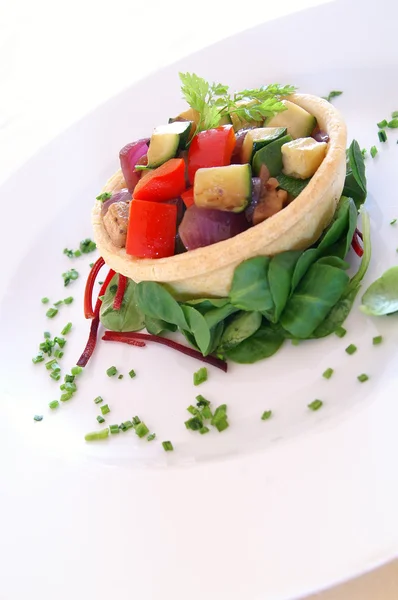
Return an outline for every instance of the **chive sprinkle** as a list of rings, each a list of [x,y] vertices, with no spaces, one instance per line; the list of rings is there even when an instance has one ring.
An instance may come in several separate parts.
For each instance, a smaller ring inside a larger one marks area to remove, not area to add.
[[[94,263],[89,263],[90,270],[94,265]]]
[[[70,392],[64,392],[60,397],[61,402],[65,402],[70,400],[71,399],[73,394]]]
[[[133,423],[129,419],[121,424],[121,428],[125,431],[127,431],[129,429],[134,427]]]
[[[82,240],[79,245],[81,253],[86,254],[96,250],[96,244],[91,239],[87,238],[83,240]]]
[[[164,441],[163,440],[162,445],[165,451],[173,451],[174,449],[172,443],[169,441]]]
[[[144,422],[140,422],[135,428],[135,432],[139,438],[143,438],[144,437],[149,433],[149,429],[148,428],[145,424]]]
[[[390,225],[395,225],[397,221],[397,218],[394,218],[390,223]]]
[[[56,366],[57,364],[57,362],[55,358],[48,361],[47,361],[45,365],[47,370],[53,369],[55,364]]]
[[[60,372],[58,371],[54,371],[50,373],[50,378],[51,378],[56,381],[59,381],[61,377]]]
[[[100,415],[99,414],[96,418],[98,422],[99,423],[101,424],[105,422],[105,419]]]
[[[378,151],[376,146],[372,146],[370,149],[370,153],[372,158],[375,158],[376,154],[377,156]]]
[[[58,309],[54,308],[51,308],[47,310],[46,315],[49,318],[54,318],[58,313]]]
[[[82,252],[78,249],[76,250],[75,250],[73,254],[74,254],[74,257],[78,257],[77,258],[81,256],[82,256]]]
[[[206,426],[203,426],[200,430],[199,428],[199,433],[202,435],[207,433],[211,430]]]
[[[110,412],[110,409],[108,404],[106,404],[100,407],[100,408],[102,415],[104,415]]]
[[[99,431],[88,433],[85,436],[85,440],[88,441],[93,441],[105,439],[108,437],[109,433],[109,428],[106,428]]]
[[[38,354],[37,356],[32,358],[32,362],[35,364],[42,362],[45,360],[43,354]]]
[[[322,407],[323,403],[321,400],[317,399],[315,400],[309,404],[308,403],[308,408],[314,411],[318,410]]]
[[[99,396],[95,398],[94,401],[95,404],[98,404],[103,402],[103,398],[100,396]]]
[[[35,419],[33,420],[39,422],[43,420],[43,416],[41,415],[34,415],[33,419]]]
[[[49,403],[49,408],[53,410],[53,409],[57,409],[55,408],[59,407],[59,402],[58,400],[54,400],[50,402]]]
[[[103,202],[111,198],[112,196],[112,194],[108,192],[104,192],[96,197],[96,200]]]
[[[71,331],[72,327],[72,323],[70,322],[68,322],[66,326],[62,329],[61,334],[62,335],[66,335]]]
[[[199,416],[195,416],[185,422],[185,424],[186,428],[192,430],[192,431],[196,431],[200,430],[203,426],[203,422],[200,418]]]
[[[149,434],[147,437],[147,441],[151,441],[155,439],[156,437],[156,433],[151,433],[153,434]]]
[[[76,376],[82,373],[83,369],[83,367],[79,366],[73,366],[71,370],[72,375]]]
[[[45,331],[44,334],[44,338],[47,339],[51,337],[51,333],[47,331]]]
[[[391,128],[398,128],[398,118],[394,118],[388,122],[388,127]]]
[[[398,111],[394,111],[391,113],[391,117],[394,118],[398,118]]]
[[[41,301],[43,304],[47,304],[49,302],[49,298],[47,297],[43,297],[41,300]]]
[[[379,141],[383,143],[387,141],[387,134],[385,130],[384,129],[380,129],[382,130],[378,131],[378,135]]]
[[[342,338],[346,335],[347,331],[344,327],[341,326],[337,328],[334,333],[339,337]]]
[[[262,420],[266,420],[270,419],[271,415],[272,415],[272,411],[270,410],[266,411],[264,411],[261,417]]]
[[[110,425],[109,428],[111,434],[119,434],[120,430],[119,431],[119,427],[116,423],[115,425]]]
[[[72,296],[68,296],[70,297],[65,298],[63,302],[66,304],[64,305],[68,305],[72,303],[74,299]]]
[[[211,420],[211,425],[215,426],[220,433],[230,426],[227,420],[227,406],[224,404],[217,407]]]
[[[334,372],[335,371],[331,368],[327,368],[323,373],[323,377],[326,379],[330,379],[332,376]]]
[[[373,337],[373,345],[378,345],[382,343],[383,339],[381,335]]]
[[[207,380],[208,378],[208,372],[206,367],[203,367],[193,374],[193,382],[195,386],[197,386],[201,384]]]
[[[136,377],[136,373],[133,369],[129,371],[129,375],[131,379],[132,378]]]
[[[64,353],[62,350],[56,349],[54,352],[54,356],[57,358],[61,359],[63,357]]]
[[[54,302],[54,306],[57,307],[61,305],[62,303],[63,305],[63,300],[58,300],[60,301]]]
[[[388,124],[387,120],[385,119],[383,120],[378,123],[377,122],[377,127],[380,129],[384,129]]]
[[[74,375],[66,374],[64,378],[64,380],[66,383],[69,382],[74,382],[75,378],[75,376]]]
[[[357,351],[357,347],[353,344],[350,344],[345,350],[347,354],[352,355]]]
[[[69,285],[71,281],[75,280],[79,277],[79,273],[74,269],[72,268],[71,270],[67,271],[64,273],[62,273],[62,276],[64,280],[64,286],[68,286]]]
[[[136,416],[132,418],[132,420],[133,426],[137,426],[141,421],[138,416]]]
[[[124,375],[123,377],[123,374],[119,374],[118,377],[119,380],[123,379]]]
[[[107,369],[106,374],[109,376],[107,377],[112,377],[116,375],[117,371],[117,368],[115,366],[111,366],[111,367]]]
[[[66,247],[63,251],[64,254],[69,258],[73,258],[73,250],[67,248]]]
[[[369,378],[370,377],[366,374],[362,374],[357,377],[358,381],[362,383],[367,381]]]
[[[61,348],[63,348],[67,342],[68,341],[64,338],[62,338],[57,336],[55,337],[54,338],[54,344],[56,343]]]

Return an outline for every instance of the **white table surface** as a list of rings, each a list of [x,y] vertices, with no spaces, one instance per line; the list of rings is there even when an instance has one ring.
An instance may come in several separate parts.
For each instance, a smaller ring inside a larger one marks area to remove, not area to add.
[[[110,1],[73,0],[63,3],[46,0],[0,0],[0,184],[41,147],[74,122],[145,75],[182,56],[259,22],[322,3],[326,0],[280,0],[276,2],[251,0],[250,7],[240,11],[226,10],[227,3],[202,0],[190,9],[186,0],[171,0],[164,2],[157,0],[115,0]],[[398,561],[366,575],[330,590],[313,596],[309,600],[398,600]],[[189,13],[194,9],[194,19]]]

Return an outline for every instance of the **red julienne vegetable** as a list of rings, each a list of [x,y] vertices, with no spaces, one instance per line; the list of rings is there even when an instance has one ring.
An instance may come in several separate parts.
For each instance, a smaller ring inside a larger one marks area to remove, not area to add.
[[[362,234],[356,229],[354,233],[354,234],[351,245],[354,251],[357,255],[357,256],[362,257],[364,252],[362,247],[358,239],[362,239]]]
[[[174,253],[176,231],[177,207],[175,204],[165,204],[157,202],[150,202],[138,200],[133,200],[130,205],[128,226],[126,244],[126,253],[139,258],[160,258],[172,256]]]
[[[127,284],[127,277],[121,274],[119,274],[118,285],[117,291],[114,300],[113,305],[113,309],[116,310],[120,310],[122,305],[123,300]]]
[[[188,175],[191,185],[193,185],[195,173],[199,168],[223,166],[229,165],[236,141],[235,134],[232,125],[227,125],[200,132],[194,137],[189,148],[188,157]]]
[[[181,195],[186,188],[185,177],[185,163],[183,159],[172,158],[164,163],[164,164],[150,172],[146,173],[137,184],[134,190],[133,198],[139,200],[146,200],[154,202],[160,202],[170,200]]]
[[[86,319],[93,319],[95,315],[92,305],[92,299],[93,287],[98,274],[100,270],[105,263],[104,259],[101,256],[94,264],[89,274],[86,284],[84,298],[84,314]]]
[[[186,207],[187,208],[188,208],[194,204],[194,203],[193,187],[191,187],[181,194],[181,197]]]

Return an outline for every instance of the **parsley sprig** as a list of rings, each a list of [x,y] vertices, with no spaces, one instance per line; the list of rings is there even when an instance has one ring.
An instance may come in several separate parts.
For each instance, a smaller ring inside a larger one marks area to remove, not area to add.
[[[218,83],[210,83],[193,73],[178,73],[182,84],[181,88],[183,95],[188,104],[199,113],[199,120],[196,132],[216,127],[224,116],[234,114],[242,120],[250,121],[261,121],[287,109],[280,99],[293,93],[296,88],[290,85],[282,86],[278,84],[273,84],[254,89],[247,89],[231,94],[228,86]]]

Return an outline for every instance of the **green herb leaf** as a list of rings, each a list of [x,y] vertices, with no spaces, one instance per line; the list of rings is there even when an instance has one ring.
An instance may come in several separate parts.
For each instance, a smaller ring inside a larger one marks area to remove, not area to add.
[[[257,312],[247,312],[241,311],[226,325],[219,345],[217,348],[217,355],[223,355],[230,350],[238,345],[246,339],[253,335],[257,331],[261,325],[262,319],[261,313]]]
[[[112,279],[103,297],[100,312],[100,321],[105,328],[114,331],[124,332],[131,331],[138,331],[144,328],[145,324],[145,316],[138,306],[136,294],[137,284],[130,279],[127,279],[127,283],[121,307],[119,310],[114,310],[113,305],[119,278],[117,273]]]
[[[343,92],[341,91],[332,90],[328,95],[328,96],[322,98],[330,102],[333,98],[337,97],[343,94]]]
[[[140,282],[136,288],[136,300],[138,308],[145,314],[153,318],[160,319],[170,323],[174,324],[181,329],[185,330],[189,330],[183,311],[178,303],[173,297],[162,285],[155,282]]]
[[[378,152],[377,147],[373,145],[370,150],[371,157],[374,158],[376,157],[374,156],[376,156]]]
[[[260,312],[273,310],[274,306],[273,301],[268,281],[268,270],[270,261],[269,257],[259,256],[242,262],[235,270],[229,296],[232,304],[241,310],[250,311],[258,311]]]
[[[226,352],[226,357],[235,362],[242,364],[250,364],[271,356],[277,352],[282,345],[285,339],[281,332],[274,329],[268,325],[264,324],[251,336],[243,341],[234,348]]]
[[[343,195],[353,199],[357,208],[359,208],[365,200],[367,195],[367,184],[365,172],[364,158],[361,152],[358,142],[353,140],[347,152],[347,171],[344,188],[343,189]]]
[[[377,316],[395,313],[398,311],[398,266],[394,266],[389,269],[379,278],[374,281],[367,289],[362,297],[362,303],[359,309],[366,314]]]
[[[169,441],[164,441],[163,440],[162,445],[165,451],[173,451],[174,449],[172,443]]]
[[[103,202],[111,198],[112,196],[112,194],[108,192],[104,192],[96,197],[96,200]]]
[[[272,415],[272,411],[270,410],[266,411],[264,411],[261,417],[262,420],[266,420],[270,419]]]
[[[323,406],[323,402],[321,400],[317,399],[315,400],[309,404],[308,403],[308,408],[313,411],[317,411],[318,410]]]
[[[366,374],[362,374],[357,377],[358,381],[362,383],[367,381],[369,380],[369,376]]]
[[[295,198],[303,191],[308,184],[311,178],[305,179],[303,180],[290,177],[282,173],[281,173],[276,176],[277,180],[281,189],[285,190]]]
[[[194,373],[193,378],[193,382],[195,386],[199,385],[204,382],[207,381],[208,377],[208,372],[206,367],[201,367],[198,371]]]

